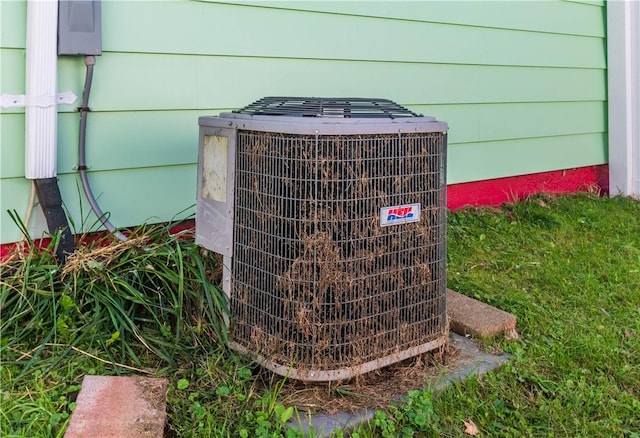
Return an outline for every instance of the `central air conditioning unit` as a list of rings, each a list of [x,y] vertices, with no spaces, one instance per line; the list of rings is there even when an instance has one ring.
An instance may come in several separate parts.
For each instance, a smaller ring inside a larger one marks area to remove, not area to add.
[[[267,368],[279,374],[306,381],[343,380],[443,346],[449,338],[445,304],[446,278],[446,164],[447,124],[415,113],[384,99],[268,97],[235,112],[200,118],[196,241],[204,247],[224,256],[223,286],[230,303],[231,347],[250,354]]]

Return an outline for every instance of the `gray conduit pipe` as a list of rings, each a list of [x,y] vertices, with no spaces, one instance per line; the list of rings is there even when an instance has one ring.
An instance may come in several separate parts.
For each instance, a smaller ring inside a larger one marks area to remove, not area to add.
[[[87,115],[90,110],[88,106],[90,92],[93,74],[93,69],[96,61],[95,56],[85,56],[84,61],[86,68],[86,73],[81,106],[77,109],[80,113],[80,122],[78,152],[78,170],[85,195],[93,211],[105,228],[117,238],[122,241],[126,241],[127,237],[115,228],[98,204],[94,196],[89,183],[86,170],[86,137]]]

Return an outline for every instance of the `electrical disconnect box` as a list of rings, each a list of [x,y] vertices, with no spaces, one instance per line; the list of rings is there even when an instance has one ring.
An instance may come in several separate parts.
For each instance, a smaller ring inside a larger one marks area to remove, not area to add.
[[[58,55],[102,55],[101,17],[101,0],[59,0],[58,23]]]

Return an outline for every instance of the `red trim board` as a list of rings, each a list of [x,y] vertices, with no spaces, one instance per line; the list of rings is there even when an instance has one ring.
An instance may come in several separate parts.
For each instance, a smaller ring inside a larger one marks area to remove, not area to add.
[[[531,174],[449,185],[447,189],[447,206],[451,211],[467,206],[495,206],[524,199],[536,193],[543,192],[558,194],[590,190],[597,190],[604,194],[608,194],[608,165],[601,165]]]

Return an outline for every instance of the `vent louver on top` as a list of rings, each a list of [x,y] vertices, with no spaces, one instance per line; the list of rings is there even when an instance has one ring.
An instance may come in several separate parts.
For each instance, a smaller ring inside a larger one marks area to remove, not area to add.
[[[328,98],[278,97],[265,97],[241,109],[232,112],[239,114],[302,117],[332,117],[355,118],[383,118],[418,117],[419,115],[401,106],[390,100],[374,98],[369,99],[361,98]]]

